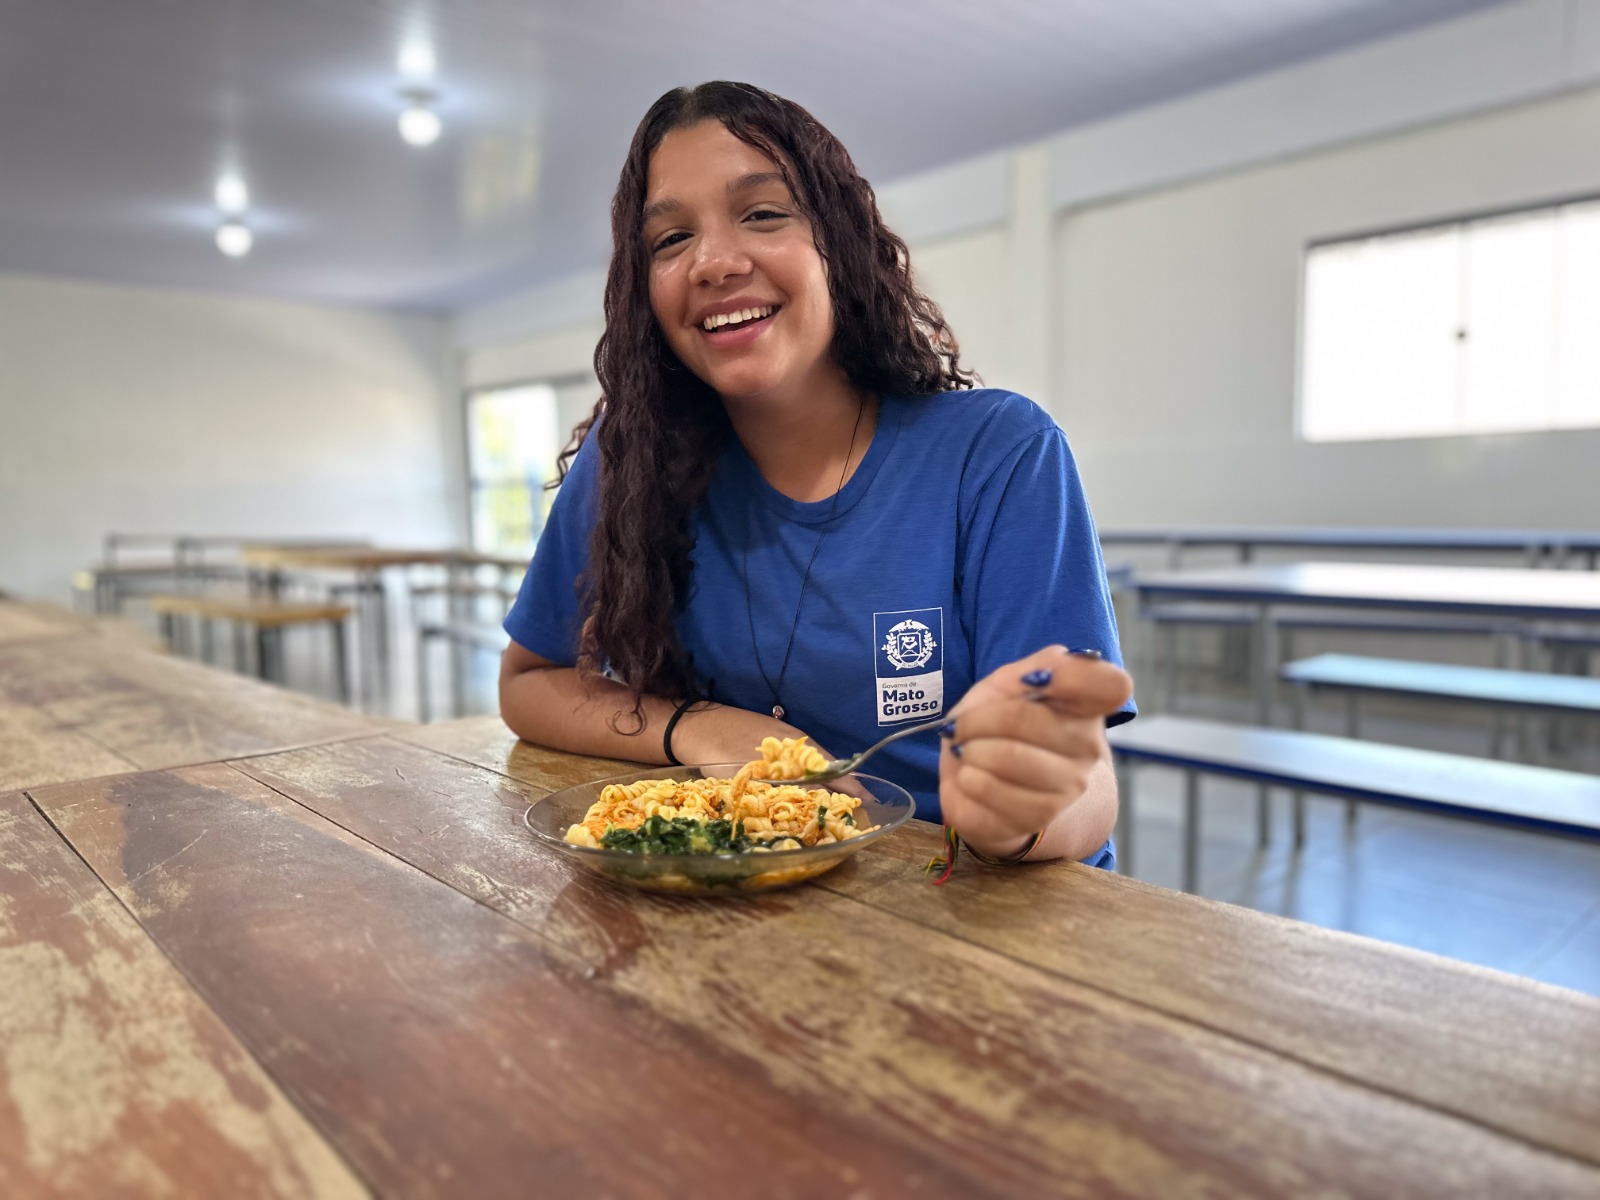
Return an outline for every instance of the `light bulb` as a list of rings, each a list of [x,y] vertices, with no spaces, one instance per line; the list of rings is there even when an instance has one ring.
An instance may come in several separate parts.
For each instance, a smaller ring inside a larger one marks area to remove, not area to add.
[[[420,100],[416,100],[399,115],[398,126],[401,137],[408,143],[415,146],[427,146],[436,141],[442,131],[442,123],[439,117]]]
[[[216,245],[221,252],[231,258],[241,257],[249,253],[253,244],[253,236],[248,228],[238,221],[227,221],[218,228],[215,237]]]
[[[215,187],[214,196],[217,208],[224,214],[235,215],[242,213],[247,209],[249,201],[247,186],[237,175],[225,175],[218,179]]]
[[[397,63],[400,74],[408,79],[429,80],[434,76],[436,69],[436,60],[432,46],[428,42],[418,39],[409,41],[402,45]]]

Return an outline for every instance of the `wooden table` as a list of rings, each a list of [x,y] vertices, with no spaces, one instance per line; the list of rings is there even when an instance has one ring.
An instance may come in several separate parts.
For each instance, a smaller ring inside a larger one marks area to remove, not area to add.
[[[361,704],[370,706],[379,687],[386,686],[390,646],[384,594],[379,583],[383,570],[421,566],[446,567],[453,585],[458,572],[480,566],[495,566],[503,571],[526,568],[526,560],[459,548],[327,547],[267,543],[246,545],[239,552],[244,565],[275,590],[285,571],[347,571],[353,573],[358,615],[358,652],[355,675]]]
[[[1258,718],[1265,724],[1277,667],[1271,609],[1284,604],[1503,617],[1525,621],[1544,619],[1600,622],[1600,572],[1563,572],[1527,569],[1312,562],[1259,565],[1138,575],[1132,584],[1142,602],[1195,600],[1256,606],[1256,671]]]
[[[79,632],[0,645],[0,791],[100,775],[215,761],[379,732],[390,725],[323,701],[206,667],[196,662],[148,652],[120,639]]]
[[[619,767],[521,745],[493,718],[421,727],[246,759],[33,788],[0,801],[0,1188],[8,1197],[124,1191],[204,1195],[615,1196],[1595,1196],[1600,1183],[1600,1000],[1066,864],[1006,870],[967,864],[941,889],[920,871],[939,838],[925,825],[898,831],[812,885],[759,898],[705,901],[628,893],[575,870],[521,827],[523,806],[551,790]]]
[[[1257,724],[1270,725],[1279,659],[1272,609],[1276,606],[1295,605],[1502,617],[1525,622],[1543,619],[1600,622],[1600,572],[1556,571],[1534,569],[1312,562],[1255,565],[1137,575],[1133,582],[1141,607],[1152,602],[1193,601],[1254,605],[1256,613],[1253,647]],[[1269,817],[1267,788],[1258,793],[1258,823],[1264,840]]]

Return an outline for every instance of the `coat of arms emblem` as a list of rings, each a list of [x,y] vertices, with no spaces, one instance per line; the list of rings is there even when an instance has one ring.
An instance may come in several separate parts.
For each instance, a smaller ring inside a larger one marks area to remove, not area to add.
[[[916,620],[904,620],[889,629],[883,651],[891,664],[899,671],[923,667],[930,661],[937,644],[929,627]]]

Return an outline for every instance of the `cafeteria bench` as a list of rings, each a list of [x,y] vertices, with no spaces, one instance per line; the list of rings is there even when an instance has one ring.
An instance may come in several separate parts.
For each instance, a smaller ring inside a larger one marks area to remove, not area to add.
[[[1259,728],[1169,715],[1146,716],[1112,730],[1107,735],[1120,769],[1122,812],[1118,837],[1125,866],[1132,865],[1133,765],[1142,763],[1173,767],[1185,773],[1183,890],[1194,892],[1198,879],[1200,774],[1215,774],[1259,784],[1508,825],[1563,836],[1600,839],[1600,777],[1535,766],[1489,760],[1291,730]],[[1297,850],[1304,843],[1303,806],[1296,806],[1294,839]]]

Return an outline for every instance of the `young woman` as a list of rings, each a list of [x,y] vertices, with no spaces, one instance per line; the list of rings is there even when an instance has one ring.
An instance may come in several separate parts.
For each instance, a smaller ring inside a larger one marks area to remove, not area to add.
[[[734,763],[749,760],[763,737],[807,735],[831,756],[856,752],[904,723],[949,715],[941,737],[906,738],[878,756],[870,768],[914,793],[919,817],[949,824],[978,855],[1003,862],[1068,857],[1108,866],[1118,800],[1104,728],[1133,714],[1095,529],[1063,433],[1031,400],[1000,390],[975,390],[937,306],[915,289],[904,244],[883,225],[873,194],[838,141],[799,106],[749,85],[721,82],[671,91],[654,104],[635,133],[612,205],[614,247],[605,294],[606,327],[594,360],[604,398],[584,426],[507,630],[500,688],[503,718],[524,739],[567,750],[650,763]]]

